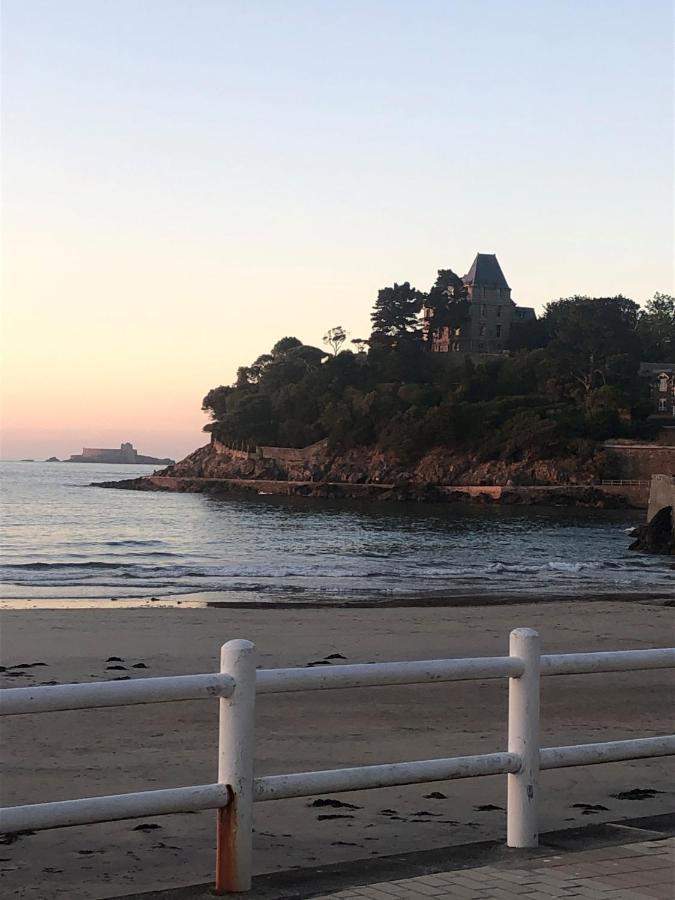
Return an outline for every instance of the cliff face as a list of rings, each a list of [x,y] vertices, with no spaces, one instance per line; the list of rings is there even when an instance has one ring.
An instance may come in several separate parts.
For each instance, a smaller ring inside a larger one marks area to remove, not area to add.
[[[586,458],[572,457],[543,460],[532,457],[513,462],[494,460],[482,463],[474,455],[437,447],[412,466],[403,466],[394,454],[367,448],[359,448],[337,454],[331,453],[324,443],[308,454],[273,454],[272,448],[265,448],[265,456],[229,450],[222,445],[208,445],[197,450],[178,463],[167,468],[162,474],[194,478],[234,478],[291,481],[332,482],[351,484],[393,484],[404,482],[415,484],[544,486],[564,484],[583,485],[599,483],[605,471],[608,462],[603,451],[598,451]]]

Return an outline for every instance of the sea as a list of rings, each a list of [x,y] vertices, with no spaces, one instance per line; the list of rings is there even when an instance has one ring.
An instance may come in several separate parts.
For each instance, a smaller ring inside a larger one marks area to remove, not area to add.
[[[2,498],[0,596],[4,605],[47,605],[58,600],[95,605],[107,602],[172,602],[259,604],[331,604],[444,601],[472,598],[489,604],[521,594],[536,599],[656,593],[664,597],[675,596],[673,561],[629,551],[631,529],[645,520],[645,512],[459,504],[432,504],[335,501],[250,494],[217,498],[196,494],[157,493],[102,489],[91,484],[151,473],[148,467],[90,464],[2,462],[0,468]]]

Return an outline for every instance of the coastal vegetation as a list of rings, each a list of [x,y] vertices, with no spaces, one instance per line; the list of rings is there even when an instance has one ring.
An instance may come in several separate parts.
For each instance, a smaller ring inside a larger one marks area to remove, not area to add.
[[[640,362],[666,360],[675,347],[675,298],[659,293],[643,308],[629,298],[573,296],[548,303],[539,319],[513,325],[509,353],[476,359],[460,353],[427,353],[419,314],[423,304],[434,308],[432,326],[458,327],[466,318],[469,306],[460,279],[450,270],[442,270],[428,294],[420,291],[407,282],[380,289],[371,317],[372,331],[369,339],[353,339],[351,349],[344,349],[347,336],[341,325],[328,330],[323,340],[327,350],[305,345],[295,337],[284,337],[249,366],[238,369],[234,384],[212,388],[202,402],[212,421],[204,427],[226,445],[249,447],[260,445],[303,447],[327,437],[330,448],[339,452],[363,446],[396,453],[403,462],[412,463],[437,446],[472,453],[479,459],[516,460],[535,455],[541,459],[573,454],[588,455],[597,441],[619,437],[649,437],[653,430],[645,380],[637,375]]]

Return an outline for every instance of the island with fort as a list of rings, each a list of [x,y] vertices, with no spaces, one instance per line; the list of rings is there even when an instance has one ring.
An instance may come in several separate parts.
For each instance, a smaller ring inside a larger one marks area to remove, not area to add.
[[[243,491],[338,498],[488,502],[607,507],[648,505],[651,477],[675,473],[675,363],[669,362],[675,342],[675,297],[658,293],[643,307],[623,296],[601,297],[573,296],[548,303],[538,318],[533,308],[518,306],[495,254],[478,253],[464,278],[444,268],[428,291],[419,291],[408,282],[380,289],[371,317],[373,331],[368,339],[349,338],[341,325],[327,330],[323,349],[286,336],[249,366],[239,367],[234,383],[213,388],[203,399],[211,442],[158,474],[105,485],[133,489],[224,493]]]
[[[169,466],[176,462],[170,458],[158,458],[139,454],[130,442],[124,442],[118,449],[112,448],[83,448],[82,453],[73,455],[63,461],[70,463],[104,463],[113,464]],[[57,461],[54,456],[49,461]]]

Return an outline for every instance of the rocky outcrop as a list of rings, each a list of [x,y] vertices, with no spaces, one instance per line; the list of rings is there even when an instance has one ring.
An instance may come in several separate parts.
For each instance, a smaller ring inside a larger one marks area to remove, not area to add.
[[[647,524],[638,528],[634,533],[636,540],[630,545],[630,549],[652,554],[675,555],[675,534],[673,520],[673,507],[669,506],[659,510]]]
[[[330,452],[325,442],[306,458],[298,458],[285,454],[282,447],[278,455],[273,456],[270,448],[265,448],[266,456],[233,451],[208,445],[197,450],[181,461],[163,471],[161,475],[196,478],[226,478],[355,484],[404,484],[419,487],[439,484],[520,486],[587,485],[600,482],[606,462],[605,454],[600,450],[583,457],[575,456],[544,460],[531,456],[515,462],[496,460],[482,461],[475,455],[446,448],[435,448],[413,465],[405,467],[394,453],[370,448],[357,448],[339,453]]]
[[[195,451],[183,460],[154,475],[101,485],[135,490],[197,492],[221,495],[235,491],[328,498],[373,499],[384,501],[441,502],[466,501],[489,503],[617,508],[630,505],[626,498],[597,487],[604,461],[602,452],[576,457],[541,460],[533,457],[515,462],[481,461],[474,456],[445,448],[436,448],[411,467],[404,467],[395,454],[367,448],[357,448],[341,453],[331,453],[324,442],[299,451],[286,448],[258,448],[257,452],[231,449],[214,442]]]

